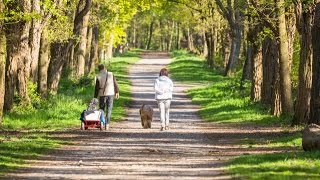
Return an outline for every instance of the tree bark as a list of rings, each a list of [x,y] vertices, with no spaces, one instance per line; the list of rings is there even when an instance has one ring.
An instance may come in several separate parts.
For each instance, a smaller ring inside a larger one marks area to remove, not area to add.
[[[30,38],[31,54],[31,59],[30,64],[31,62],[30,69],[30,77],[33,82],[37,82],[38,74],[38,66],[39,58],[40,44],[41,34],[42,30],[41,19],[37,19],[35,17],[32,21],[32,23],[30,33]],[[41,14],[40,4],[40,0],[32,0],[32,11],[38,14]]]
[[[232,34],[231,46],[231,50],[229,59],[226,67],[225,74],[227,76],[231,76],[234,72],[235,74],[236,69],[236,65],[239,59],[241,47],[242,37],[242,33],[243,29],[242,25],[240,26],[232,27],[231,32],[232,30],[231,36]]]
[[[153,32],[154,21],[152,21],[149,26],[149,30],[148,37],[147,45],[146,49],[149,50],[151,48],[151,44]]]
[[[6,86],[5,93],[6,91],[5,100],[5,110],[11,110],[13,105],[13,100],[15,91],[17,90],[18,94],[22,101],[28,102],[29,98],[27,92],[27,83],[30,71],[29,70],[30,66],[29,67],[26,65],[30,65],[30,52],[31,54],[29,43],[29,31],[31,26],[30,22],[22,20],[11,22],[5,25],[5,31],[7,43],[6,76]],[[25,1],[14,2],[14,1],[6,3],[7,9],[20,12],[27,13],[31,11],[31,5],[29,0],[23,0]]]
[[[314,21],[314,25],[312,28],[312,46],[313,50],[312,75],[312,80],[311,97],[311,101],[310,114],[311,116],[309,121],[308,124],[312,124],[312,123],[320,125],[320,42],[320,3],[318,2],[315,7]]]
[[[257,102],[261,101],[261,95],[262,87],[263,75],[262,56],[262,49],[260,43],[257,42],[253,44],[252,66],[252,79],[251,100],[255,102]]]
[[[63,66],[64,66],[67,61],[66,52],[70,52],[69,51],[72,45],[72,43],[59,43],[55,42],[57,43],[52,43],[50,48],[51,56],[50,54],[51,57],[49,65],[48,76],[48,91],[52,93],[56,93],[58,89],[58,87],[60,80]]]
[[[223,51],[224,62],[224,66],[226,69],[229,60],[230,58],[230,53],[231,39],[229,30],[225,30],[225,32],[224,41],[222,45]]]
[[[172,21],[172,24],[170,36],[168,43],[168,51],[171,51],[172,49],[172,45],[174,33],[175,27],[175,23],[176,22]]]
[[[271,51],[275,52],[275,58],[272,60],[274,61],[273,63],[274,73],[272,82],[271,87],[272,96],[271,97],[271,114],[278,117],[278,116],[282,115],[282,96],[281,91],[282,93],[281,86],[281,82],[280,66],[279,53],[278,55],[279,44],[277,43],[276,42],[272,48],[274,49]]]
[[[286,31],[287,30],[285,12],[285,1],[283,0],[278,0],[276,4],[279,13],[277,19],[278,17],[278,30],[279,34],[280,58],[280,79],[281,93],[282,109],[282,113],[288,115],[292,115],[293,113],[293,103],[292,99],[291,82],[290,71],[291,73],[290,64],[290,58],[288,50],[289,52],[288,46],[289,48],[288,39],[288,35]]]
[[[249,26],[248,28],[247,37],[248,41],[247,58],[251,65],[249,70],[246,71],[252,72],[251,76],[251,100],[255,102],[260,102],[262,98],[262,93],[263,71],[263,54],[261,40],[259,37],[259,33],[263,30],[263,25],[257,19],[252,17],[248,17]]]
[[[181,23],[177,22],[177,27],[176,25],[177,30],[176,43],[176,50],[179,50],[180,48],[180,24]]]
[[[6,43],[4,33],[1,24],[0,25],[0,126],[1,128],[3,113],[4,102],[5,88],[5,70],[6,54],[5,56],[6,50]],[[2,5],[0,1],[0,10],[2,10]]]
[[[263,68],[263,72],[261,100],[262,103],[271,107],[271,114],[277,116],[281,115],[281,102],[280,87],[279,66],[279,47],[278,43],[275,39],[268,37],[263,41],[262,50],[263,57],[262,60]]]
[[[113,57],[113,51],[114,37],[114,32],[110,32],[110,37],[109,41],[107,45],[107,56],[106,54],[107,57],[105,58],[110,59]]]
[[[208,53],[206,59],[207,57],[207,63],[210,68],[213,68],[214,64],[214,46],[213,42],[214,44],[213,36],[211,32],[207,32],[205,33],[205,37]]]
[[[92,40],[93,34],[93,29],[92,27],[88,27],[87,40],[86,50],[85,61],[85,75],[88,75],[90,71],[90,67],[91,57],[92,54],[91,53]]]
[[[84,75],[85,73],[85,64],[86,60],[85,60],[87,41],[88,25],[90,13],[89,12],[83,17],[83,21],[81,23],[81,27],[79,35],[80,40],[78,44],[76,45],[75,50],[75,58],[74,60],[77,64],[77,76],[78,78]]]
[[[230,55],[225,71],[225,75],[228,76],[232,75],[236,70],[236,66],[238,62],[240,55],[242,36],[244,25],[243,26],[244,20],[244,13],[247,3],[246,1],[242,0],[232,2],[231,0],[227,0],[227,7],[224,6],[221,0],[216,0],[216,3],[221,11],[222,14],[226,19],[227,20],[231,30],[231,51]]]
[[[298,92],[297,99],[295,105],[295,111],[292,124],[294,125],[303,124],[307,124],[309,120],[310,116],[310,101],[311,95],[312,73],[312,61],[313,57],[312,46],[312,26],[314,19],[314,5],[307,6],[299,0],[296,4],[296,11],[295,11],[297,18],[297,28],[301,36],[300,43],[300,57],[298,81]]]
[[[95,67],[99,62],[99,50],[98,46],[99,40],[99,29],[98,25],[96,25],[93,27],[92,34],[93,32],[92,39],[92,43],[90,57],[89,69],[89,73],[93,72]]]
[[[42,33],[41,37],[40,50],[39,57],[38,70],[38,93],[44,98],[46,98],[48,94],[48,82],[47,84],[48,76],[48,71],[50,60],[50,44],[48,38],[48,31],[46,30],[45,29]]]

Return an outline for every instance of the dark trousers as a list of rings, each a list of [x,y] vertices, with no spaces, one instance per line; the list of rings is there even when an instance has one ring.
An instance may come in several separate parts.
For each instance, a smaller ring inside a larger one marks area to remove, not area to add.
[[[99,100],[99,105],[100,109],[101,109],[105,112],[106,116],[105,118],[106,122],[106,124],[109,124],[111,119],[111,114],[113,106],[113,102],[114,96],[101,96]]]

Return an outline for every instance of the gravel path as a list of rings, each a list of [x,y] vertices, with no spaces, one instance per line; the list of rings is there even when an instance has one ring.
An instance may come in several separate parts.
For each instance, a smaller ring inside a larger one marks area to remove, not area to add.
[[[228,158],[247,153],[261,153],[261,149],[248,148],[237,143],[243,138],[256,132],[255,128],[249,129],[204,122],[197,116],[198,106],[193,105],[185,93],[187,89],[194,86],[174,82],[174,100],[171,106],[171,130],[160,132],[159,114],[153,91],[153,83],[160,69],[165,66],[171,61],[166,54],[145,54],[141,60],[130,68],[130,78],[133,85],[132,89],[134,100],[128,111],[128,116],[124,121],[112,124],[109,131],[90,130],[86,131],[74,130],[66,132],[54,133],[54,137],[75,142],[74,144],[64,146],[34,160],[30,160],[30,166],[6,175],[3,179],[166,179],[230,179],[231,177],[225,173],[224,164]],[[154,107],[155,113],[152,129],[142,129],[139,114],[139,109],[142,103],[149,104]],[[263,133],[264,129],[258,129],[259,133]],[[276,128],[272,133],[276,133]]]

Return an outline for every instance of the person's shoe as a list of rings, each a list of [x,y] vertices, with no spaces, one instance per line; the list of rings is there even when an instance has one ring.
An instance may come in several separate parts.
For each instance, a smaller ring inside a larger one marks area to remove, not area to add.
[[[165,130],[170,130],[169,126],[167,126],[166,125]]]
[[[109,130],[109,124],[106,125],[106,130]]]
[[[161,126],[160,131],[164,131],[164,127],[162,127]]]

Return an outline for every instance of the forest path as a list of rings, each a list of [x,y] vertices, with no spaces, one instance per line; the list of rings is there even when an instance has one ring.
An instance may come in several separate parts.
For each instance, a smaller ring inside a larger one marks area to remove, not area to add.
[[[166,53],[146,53],[139,62],[130,67],[130,77],[132,84],[133,102],[128,111],[128,116],[123,122],[112,123],[109,131],[100,131],[96,129],[84,131],[75,130],[52,133],[55,138],[72,141],[72,145],[66,145],[34,160],[29,160],[30,166],[15,171],[5,175],[4,179],[166,179],[228,179],[233,178],[225,173],[225,161],[237,155],[261,153],[261,148],[257,149],[239,144],[240,140],[258,131],[263,133],[263,129],[247,128],[240,128],[236,126],[224,125],[206,122],[200,119],[197,114],[199,107],[192,104],[190,99],[186,95],[186,90],[195,86],[174,82],[174,99],[171,106],[170,123],[171,130],[165,131],[160,131],[159,114],[153,91],[153,83],[161,68],[169,64],[171,60]],[[154,106],[155,114],[152,129],[142,129],[138,110],[143,103]]]

